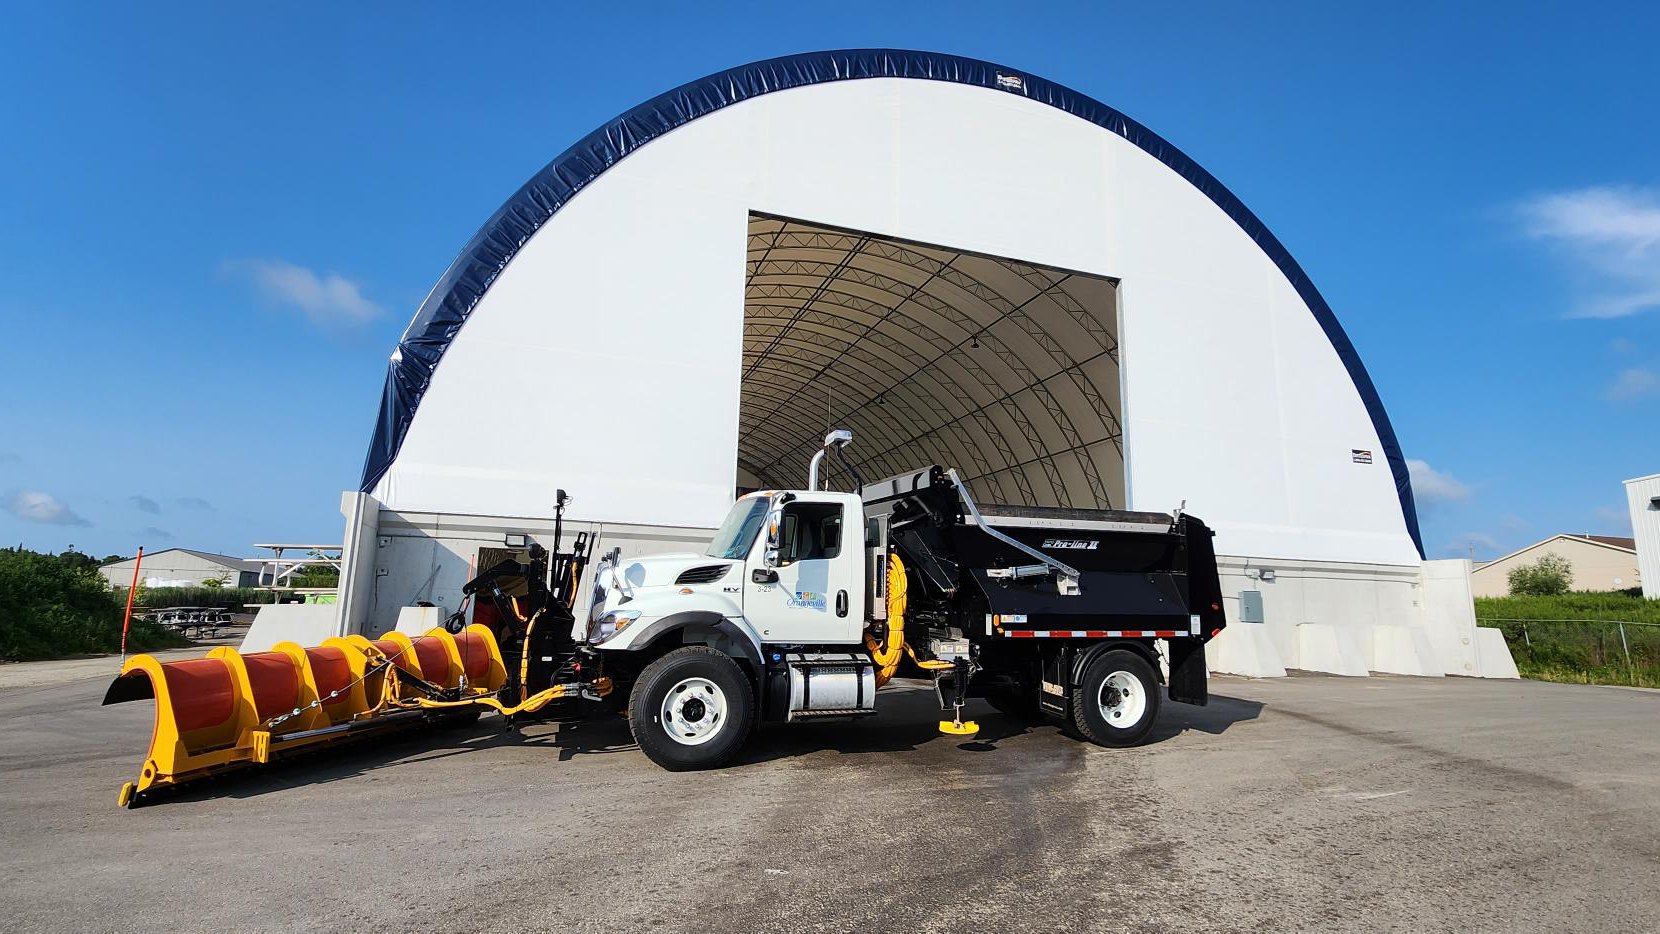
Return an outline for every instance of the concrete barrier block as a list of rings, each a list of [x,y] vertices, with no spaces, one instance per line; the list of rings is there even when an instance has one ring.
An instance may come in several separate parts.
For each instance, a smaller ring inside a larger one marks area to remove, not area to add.
[[[1490,627],[1478,627],[1475,631],[1479,676],[1485,678],[1517,679],[1521,677],[1501,630]]]
[[[1444,673],[1426,633],[1418,628],[1401,625],[1378,625],[1371,628],[1370,671],[1407,675],[1443,677]]]
[[[1286,672],[1277,650],[1264,625],[1236,623],[1229,626],[1206,646],[1207,658],[1211,671],[1253,677],[1284,677]]]
[[[272,604],[261,606],[239,648],[242,653],[270,651],[278,642],[291,641],[303,646],[315,646],[338,634],[339,606],[330,604]]]
[[[434,628],[441,627],[449,614],[444,607],[423,607],[408,606],[400,608],[395,630],[411,637],[422,635]]]
[[[1352,628],[1320,623],[1304,623],[1297,626],[1298,654],[1295,667],[1304,670],[1363,677],[1370,674],[1367,654],[1362,648],[1355,632]]]
[[[1433,657],[1444,673],[1451,675],[1475,676],[1477,672],[1474,607],[1469,579],[1471,564],[1467,559],[1440,559],[1423,562],[1420,567],[1422,622],[1433,651]]]

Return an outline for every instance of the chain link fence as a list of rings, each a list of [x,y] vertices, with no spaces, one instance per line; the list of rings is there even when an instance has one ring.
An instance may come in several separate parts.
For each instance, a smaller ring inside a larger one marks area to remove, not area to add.
[[[1563,682],[1624,685],[1660,688],[1660,624],[1634,621],[1567,619],[1513,619],[1477,617],[1478,625],[1501,628],[1520,672],[1524,677]]]

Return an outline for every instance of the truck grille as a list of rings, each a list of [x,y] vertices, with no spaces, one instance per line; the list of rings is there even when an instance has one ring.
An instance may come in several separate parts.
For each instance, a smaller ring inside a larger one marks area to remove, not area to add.
[[[730,569],[731,565],[717,565],[697,567],[686,570],[676,580],[676,585],[701,584],[712,583],[719,580],[727,574]]]

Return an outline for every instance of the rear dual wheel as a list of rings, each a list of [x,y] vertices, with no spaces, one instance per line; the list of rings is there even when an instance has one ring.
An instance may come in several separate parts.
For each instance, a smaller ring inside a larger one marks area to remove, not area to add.
[[[671,772],[715,768],[729,761],[746,741],[755,721],[755,701],[749,680],[737,663],[727,655],[706,646],[688,646],[668,653],[646,667],[631,690],[628,719],[634,738],[649,759]]]
[[[1157,676],[1150,663],[1140,654],[1131,650],[1115,649],[1096,656],[1086,667],[1071,696],[1072,726],[1085,738],[1102,746],[1115,747],[1133,746],[1144,742],[1154,726],[1161,701]]]

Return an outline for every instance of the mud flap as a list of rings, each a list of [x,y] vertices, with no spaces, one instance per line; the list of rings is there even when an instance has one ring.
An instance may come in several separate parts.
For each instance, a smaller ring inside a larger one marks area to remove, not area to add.
[[[1204,642],[1196,638],[1176,638],[1167,640],[1169,663],[1168,696],[1173,701],[1202,706],[1208,704],[1208,675]]]

